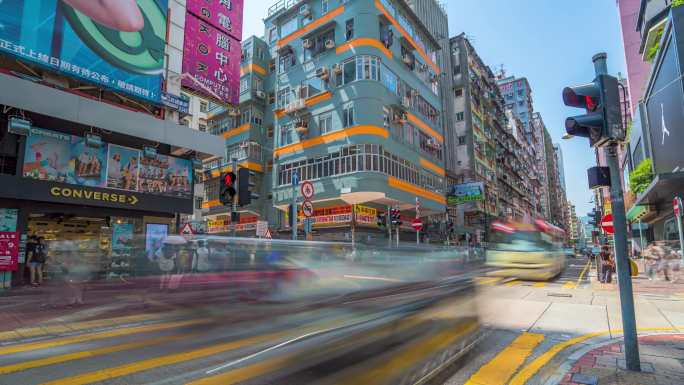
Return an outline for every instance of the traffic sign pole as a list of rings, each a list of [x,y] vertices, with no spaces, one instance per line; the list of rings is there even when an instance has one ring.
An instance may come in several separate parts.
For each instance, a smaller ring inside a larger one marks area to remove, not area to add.
[[[292,199],[293,213],[294,219],[293,217],[291,221],[292,225],[292,240],[297,240],[298,215],[297,194],[297,187],[299,183],[299,177],[296,171],[292,175],[292,179],[293,195]]]

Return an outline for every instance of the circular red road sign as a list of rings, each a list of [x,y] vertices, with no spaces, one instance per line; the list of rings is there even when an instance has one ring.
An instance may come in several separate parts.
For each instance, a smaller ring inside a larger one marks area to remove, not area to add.
[[[603,217],[603,218],[601,222],[601,226],[603,230],[610,234],[614,234],[613,214],[608,214]]]
[[[673,204],[675,216],[678,217],[682,215],[682,202],[680,198],[679,197],[675,197],[673,200]]]
[[[412,226],[416,231],[420,231],[423,229],[423,225],[422,221],[418,218],[417,218],[412,221]]]
[[[308,181],[305,181],[301,186],[301,190],[302,196],[307,200],[309,200],[314,196],[315,192],[314,187],[312,183]]]

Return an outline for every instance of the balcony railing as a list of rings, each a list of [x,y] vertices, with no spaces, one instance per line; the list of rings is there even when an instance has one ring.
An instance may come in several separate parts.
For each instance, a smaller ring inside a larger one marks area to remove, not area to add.
[[[268,15],[269,17],[282,11],[288,10],[289,9],[293,7],[302,1],[303,0],[281,0],[279,1],[278,1],[268,9]]]

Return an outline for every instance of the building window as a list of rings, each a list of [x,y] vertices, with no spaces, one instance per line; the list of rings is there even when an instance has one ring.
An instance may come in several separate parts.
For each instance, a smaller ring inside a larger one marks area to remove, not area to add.
[[[255,76],[254,78],[253,76],[253,86],[254,90],[259,91],[263,91],[263,80]]]
[[[322,15],[326,14],[329,10],[329,4],[328,0],[322,0],[321,7],[321,13]]]
[[[277,96],[277,108],[281,109],[287,107],[290,103],[291,97],[292,95],[290,87],[286,87],[278,91]]]
[[[318,116],[318,123],[320,131],[321,134],[325,134],[333,131],[332,118],[332,113],[325,113]]]
[[[455,91],[455,97],[462,97],[463,95],[463,90],[464,89],[460,88],[456,90]]]
[[[281,36],[285,37],[295,32],[298,28],[298,21],[297,17],[295,17],[290,20],[286,22],[281,25]]]
[[[466,136],[458,136],[458,145],[462,145],[461,146],[466,144]]]
[[[381,72],[382,82],[386,88],[396,95],[398,94],[398,77],[382,62],[382,70]]]
[[[269,44],[274,44],[278,38],[277,29],[275,26],[273,27],[271,27],[268,32],[268,38]]]
[[[380,24],[380,39],[385,47],[389,50],[393,44],[394,38],[394,34],[392,29],[390,25],[382,22]]]
[[[288,123],[282,125],[280,129],[280,146],[286,146],[295,142],[296,131],[295,133],[293,123]]]
[[[260,111],[256,111],[256,109],[252,115],[251,122],[255,125],[259,127],[261,127],[263,123],[263,115]]]
[[[345,31],[345,37],[346,41],[353,39],[354,35],[354,19],[350,19],[346,21],[345,26],[346,24]]]
[[[240,92],[241,94],[246,92],[249,91],[249,77],[244,77],[246,78],[242,78],[240,82]]]
[[[278,67],[279,73],[284,73],[296,64],[296,59],[294,54],[291,53],[280,56],[278,61],[279,69]]]
[[[460,122],[464,120],[464,112],[457,112],[456,115],[456,121]]]
[[[200,112],[202,113],[206,113],[208,110],[208,103],[203,101],[200,101]]]
[[[371,80],[380,81],[380,72],[381,64],[380,59],[374,56],[363,55],[350,59],[344,63],[344,69],[343,82],[346,84],[358,80]]]
[[[347,128],[350,127],[354,126],[355,122],[355,118],[354,107],[352,103],[345,105],[343,108],[343,127]]]
[[[196,207],[194,207],[198,210],[202,209],[203,203],[203,198],[201,197],[196,197],[195,203]]]

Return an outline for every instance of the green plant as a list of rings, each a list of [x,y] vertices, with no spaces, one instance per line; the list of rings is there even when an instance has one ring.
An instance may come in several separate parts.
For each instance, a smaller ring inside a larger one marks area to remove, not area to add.
[[[675,8],[679,6],[684,5],[684,0],[673,0],[673,1],[671,5],[672,8]]]
[[[653,180],[654,179],[653,164],[652,159],[646,158],[631,172],[629,176],[629,180],[630,190],[637,194],[643,193]]]
[[[649,50],[646,57],[647,61],[652,61],[653,59],[656,55],[659,49],[661,40],[662,37],[664,32],[664,28],[660,28],[658,31],[654,41],[653,45]]]

